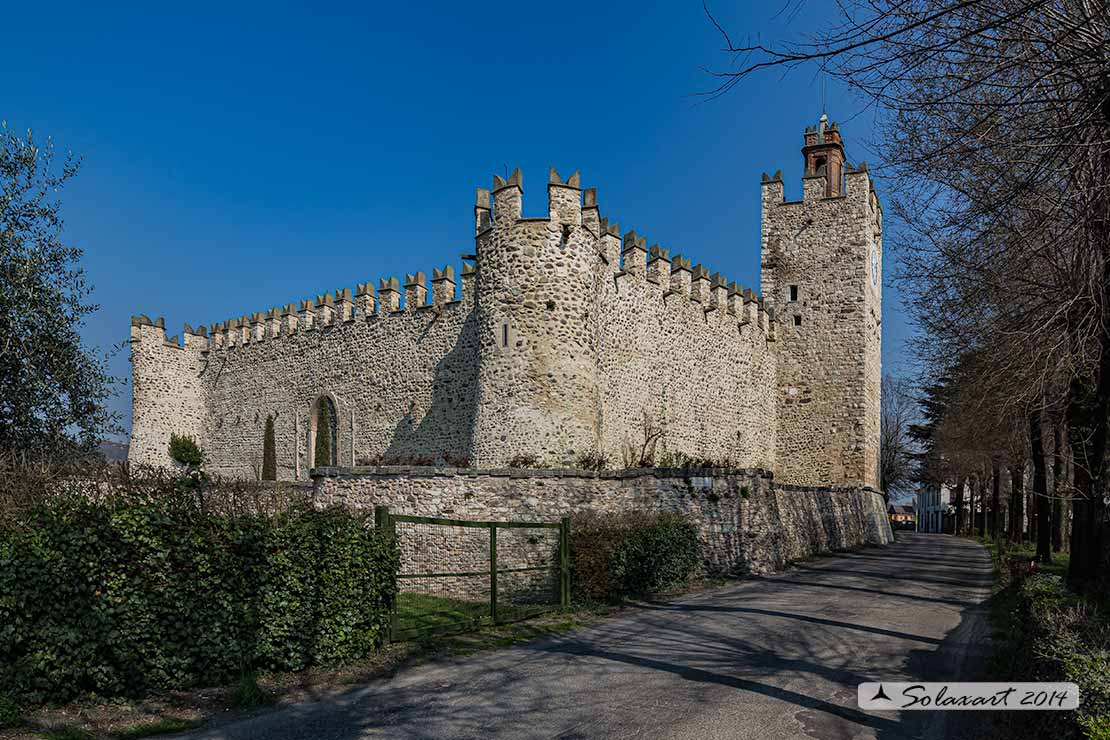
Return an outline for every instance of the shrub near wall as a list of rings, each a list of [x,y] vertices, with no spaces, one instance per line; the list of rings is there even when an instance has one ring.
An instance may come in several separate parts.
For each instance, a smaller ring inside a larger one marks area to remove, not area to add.
[[[318,512],[302,506],[276,515],[206,513],[197,495],[167,495],[163,498],[115,498],[95,504],[82,497],[66,497],[32,507],[0,524],[0,692],[27,702],[62,701],[86,694],[140,696],[153,690],[223,683],[256,669],[297,670],[365,655],[385,633],[399,560],[395,544],[376,531],[366,515],[333,509]]]
[[[675,590],[686,584],[702,561],[696,526],[678,515],[666,513],[626,512],[618,514],[587,513],[573,517],[571,525],[572,590],[576,598],[609,602],[630,598],[639,598]]]

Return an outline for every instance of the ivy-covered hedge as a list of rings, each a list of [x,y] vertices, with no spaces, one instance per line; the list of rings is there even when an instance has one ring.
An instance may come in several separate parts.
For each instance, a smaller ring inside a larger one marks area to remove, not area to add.
[[[155,485],[156,494],[113,496],[96,502],[83,495],[53,497],[0,520],[0,693],[27,703],[67,700],[84,695],[141,696],[153,690],[221,684],[252,670],[298,670],[366,655],[387,634],[388,606],[395,596],[399,556],[394,542],[374,529],[371,517],[337,509],[318,511],[299,503],[275,513],[235,513],[205,504],[204,494]]]
[[[643,597],[675,590],[684,585],[701,564],[701,553],[696,527],[679,515],[667,513],[626,512],[618,514],[587,513],[572,518],[570,545],[573,589],[576,598],[606,602]]]

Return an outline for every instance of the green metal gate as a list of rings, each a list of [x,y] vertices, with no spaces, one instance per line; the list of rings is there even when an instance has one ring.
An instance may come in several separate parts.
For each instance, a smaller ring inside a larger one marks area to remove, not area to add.
[[[392,514],[385,506],[376,507],[376,525],[392,533],[401,551],[401,568],[398,578],[398,594],[391,613],[391,640],[402,640],[474,630],[486,625],[515,621],[569,606],[570,596],[569,567],[569,517],[557,522],[518,522],[474,521]]]

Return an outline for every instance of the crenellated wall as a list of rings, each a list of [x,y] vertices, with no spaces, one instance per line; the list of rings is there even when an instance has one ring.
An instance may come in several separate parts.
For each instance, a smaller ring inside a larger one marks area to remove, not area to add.
[[[606,266],[611,276],[600,285],[599,383],[602,448],[611,460],[636,465],[623,450],[630,445],[635,452],[643,446],[645,423],[663,431],[656,452],[674,451],[744,467],[774,468],[776,427],[776,324],[753,293],[701,267],[656,245],[646,249],[646,239],[633,232],[625,235],[621,265]]]
[[[132,433],[129,449],[129,458],[161,466],[172,465],[168,450],[171,433],[203,439],[208,409],[201,376],[205,360],[206,338],[187,332],[180,344],[176,337],[167,340],[163,318],[153,322],[143,314],[132,318],[130,330],[130,357],[132,365]]]
[[[645,419],[664,430],[657,449],[746,465],[774,465],[774,322],[757,295],[653,246],[650,267],[644,239],[629,231],[621,242],[618,227],[599,216],[595,189],[581,190],[577,172],[565,181],[552,169],[547,217],[523,217],[520,172],[477,193],[474,264],[463,262],[460,298],[453,267],[433,270],[430,289],[424,272],[368,283],[194,330],[186,324],[186,348],[168,348],[161,327],[148,326],[137,340],[136,381],[133,461],[165,463],[162,441],[172,430],[195,435],[206,450],[211,473],[251,478],[260,472],[265,419],[274,416],[279,479],[305,479],[312,468],[317,405],[327,398],[336,411],[336,463],[351,465],[363,460],[466,459],[479,466],[503,465],[515,457],[531,456],[546,464],[568,464],[579,452],[603,452],[614,465],[624,464],[625,450],[642,448]],[[160,378],[188,366],[188,383],[162,382]],[[160,357],[191,359],[159,369]],[[189,424],[178,410],[189,406]]]
[[[274,417],[279,479],[306,479],[313,466],[319,407],[335,408],[335,463],[466,460],[472,465],[495,468],[526,457],[545,465],[568,465],[581,453],[602,453],[612,467],[636,465],[647,435],[658,431],[655,456],[673,453],[743,467],[771,469],[785,482],[877,485],[879,342],[882,286],[870,278],[881,257],[881,212],[865,168],[850,168],[842,179],[827,168],[844,161],[839,135],[823,138],[820,128],[806,133],[806,161],[821,170],[806,173],[803,202],[785,202],[781,175],[764,179],[762,296],[704,267],[602,217],[594,188],[582,189],[578,172],[565,179],[551,169],[546,213],[535,217],[522,213],[523,183],[519,170],[476,194],[474,248],[457,275],[453,266],[390,277],[196,329],[186,326],[183,343],[165,338],[163,320],[133,319],[133,416],[131,460],[164,465],[170,432],[194,435],[205,449],[212,473],[251,478],[260,473],[266,417]]]

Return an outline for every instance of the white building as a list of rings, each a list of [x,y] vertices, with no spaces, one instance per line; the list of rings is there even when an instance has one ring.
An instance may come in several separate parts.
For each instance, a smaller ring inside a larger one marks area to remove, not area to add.
[[[947,532],[951,533],[953,528],[951,521],[954,515],[954,509],[955,489],[947,484],[926,484],[919,487],[916,494],[918,515],[917,520],[917,531],[938,533]]]

